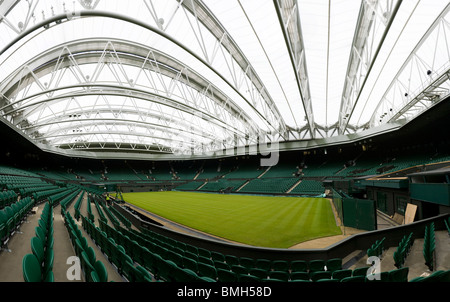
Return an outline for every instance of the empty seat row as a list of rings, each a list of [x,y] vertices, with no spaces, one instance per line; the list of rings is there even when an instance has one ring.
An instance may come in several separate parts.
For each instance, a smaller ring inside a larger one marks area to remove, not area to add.
[[[384,244],[386,238],[384,236],[382,239],[378,240],[376,240],[375,244],[374,242],[371,246],[367,251],[367,256],[370,257],[375,256],[381,258],[382,255],[385,249]]]
[[[444,223],[446,227],[449,237],[450,235],[450,217],[449,217],[445,219],[444,218]]]
[[[7,190],[9,191],[1,191],[0,194],[0,208],[3,208],[12,204],[17,201],[17,194],[16,192],[12,190]]]
[[[97,260],[94,249],[90,246],[88,244],[87,240],[82,234],[69,212],[64,212],[64,221],[70,237],[76,255],[80,261],[81,268],[84,274],[85,281],[90,282],[107,282],[108,276],[106,268],[101,260]]]
[[[435,227],[433,222],[429,225],[425,226],[424,240],[423,249],[423,254],[425,261],[425,263],[432,272],[434,270],[434,266],[435,242]]]
[[[16,231],[21,225],[34,205],[33,200],[29,197],[27,197],[15,202],[1,210],[0,211],[0,234],[1,244],[2,248],[6,246],[10,238]]]
[[[118,230],[100,222],[100,228],[123,245],[133,258],[143,263],[144,261],[138,251],[143,247],[162,258],[174,264],[180,268],[189,270],[192,276],[192,272],[199,276],[218,280],[218,269],[229,271],[237,275],[249,275],[256,274],[260,277],[264,276],[273,278],[277,275],[277,279],[290,279],[290,273],[301,272],[308,277],[315,272],[324,271],[329,274],[342,268],[342,259],[337,258],[326,261],[320,259],[308,261],[299,260],[293,261],[261,259],[255,259],[247,257],[239,257],[232,255],[228,255],[198,247],[192,246],[166,238],[166,240],[158,240],[159,235],[154,234],[154,238],[149,238],[144,234],[136,234],[136,231],[121,229]]]
[[[398,268],[404,267],[403,266],[414,242],[413,234],[412,232],[408,235],[404,235],[399,243],[399,244],[393,255],[394,261],[394,265]]]
[[[25,255],[22,261],[23,278],[25,282],[54,282],[53,267],[54,262],[53,237],[53,209],[48,202],[44,205],[38,224],[35,228],[35,236],[31,240],[31,253]]]
[[[117,269],[118,273],[130,282],[149,282],[153,281],[151,274],[141,265],[133,260],[127,252],[124,247],[117,243],[103,231],[93,223],[94,222],[81,214],[82,225],[84,229],[112,265]],[[99,220],[102,224],[106,222]]]
[[[439,271],[432,272],[430,275],[426,276],[419,276],[408,281],[410,282],[450,282],[450,270],[437,270]]]

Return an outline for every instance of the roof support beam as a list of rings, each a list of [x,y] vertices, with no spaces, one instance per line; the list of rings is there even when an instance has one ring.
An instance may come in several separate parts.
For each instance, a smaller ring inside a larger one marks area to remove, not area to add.
[[[338,124],[338,130],[339,134],[344,134],[354,111],[356,105],[363,90],[372,68],[391,25],[400,7],[402,0],[398,0],[395,6],[391,5],[393,0],[386,0],[387,5],[381,6],[381,0],[363,0],[361,6],[356,28],[353,40],[341,101]],[[384,31],[379,40],[375,40],[376,35],[374,31],[380,27],[384,27]]]
[[[282,29],[283,33],[290,56],[298,86],[302,101],[310,134],[313,139],[315,135],[315,129],[314,116],[312,106],[312,102],[310,93],[306,61],[304,57],[304,50],[303,39],[298,9],[298,5],[296,0],[274,0],[274,4]]]

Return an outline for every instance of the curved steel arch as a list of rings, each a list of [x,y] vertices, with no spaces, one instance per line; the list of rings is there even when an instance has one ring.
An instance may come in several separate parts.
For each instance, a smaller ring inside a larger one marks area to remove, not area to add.
[[[84,51],[80,53],[70,54],[70,56],[78,57],[83,60],[82,64],[94,63],[98,63],[98,56],[104,55],[104,49],[96,50],[96,47],[90,48],[86,48],[90,41],[98,47],[98,40],[88,39],[71,43],[67,43],[56,49],[50,50],[49,53],[42,54],[26,64],[30,72],[24,75],[21,73],[21,69],[15,71],[14,77],[9,78],[2,90],[4,96],[10,97],[29,84],[28,79],[32,79],[33,76],[42,77],[49,73],[57,71],[55,67],[59,63],[58,70],[70,66],[71,62],[64,61],[64,57],[69,55],[62,55],[62,51],[67,47],[72,45],[85,47]],[[219,89],[191,69],[189,69],[180,62],[163,54],[159,53],[157,59],[168,61],[173,64],[176,64],[178,68],[187,68],[184,77],[177,76],[183,71],[181,69],[173,68],[164,69],[163,66],[158,66],[159,72],[174,79],[177,77],[179,81],[199,91],[206,86],[210,91],[211,100],[215,101],[220,105],[226,106],[228,111],[240,118],[246,123],[252,124],[250,117],[237,105],[226,97]],[[150,48],[146,48],[142,55],[127,53],[120,53],[120,58],[126,60],[120,64],[133,66],[144,69],[144,65],[148,59],[148,51],[155,52]],[[126,41],[120,41],[126,47],[128,46],[139,47],[132,42]],[[134,88],[131,84],[129,87],[123,86],[121,87],[132,90]],[[104,43],[108,44],[111,40],[105,40]],[[58,54],[59,58],[51,58]],[[89,82],[86,82],[85,86],[89,86]],[[47,88],[43,93],[49,91]],[[43,56],[47,60],[42,60]],[[253,123],[252,127],[256,127]]]
[[[96,10],[84,10],[75,12],[76,18],[90,17],[100,17],[116,19],[136,25],[151,31],[176,45],[185,51],[212,71],[242,98],[266,124],[282,137],[285,134],[277,127],[265,116],[258,110],[255,107],[244,95],[221,74],[213,67],[202,58],[177,40],[159,29],[133,18],[123,15],[115,13]],[[39,29],[43,28],[47,29],[53,26],[72,20],[71,15],[67,14],[60,14],[58,15],[52,16],[36,25],[31,27],[24,31],[7,44],[0,52],[0,57],[15,44],[26,37]],[[277,122],[284,124],[282,116],[278,116]]]

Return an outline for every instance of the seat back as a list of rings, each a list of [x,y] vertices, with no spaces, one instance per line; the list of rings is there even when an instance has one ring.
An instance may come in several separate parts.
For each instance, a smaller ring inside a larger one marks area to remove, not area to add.
[[[38,260],[34,254],[26,254],[23,258],[22,262],[23,276],[25,282],[40,282],[42,281],[41,268]]]

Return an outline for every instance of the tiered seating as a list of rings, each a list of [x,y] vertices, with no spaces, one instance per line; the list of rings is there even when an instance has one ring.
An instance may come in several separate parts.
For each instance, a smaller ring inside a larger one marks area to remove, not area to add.
[[[63,198],[60,202],[61,208],[61,212],[65,212],[67,208],[74,200],[77,195],[80,195],[80,199],[83,196],[84,192],[83,190],[83,192],[80,190],[75,190],[70,194]]]
[[[2,247],[6,246],[10,238],[20,226],[23,222],[34,205],[33,200],[29,197],[27,197],[15,202],[8,206],[0,210],[0,233],[1,245]]]
[[[109,206],[108,208],[112,213],[115,217],[117,217],[120,222],[127,228],[131,228],[132,222],[129,220],[120,212],[114,207],[113,206]]]
[[[262,177],[263,178],[280,178],[289,177],[287,178],[295,177],[295,174],[298,170],[294,164],[290,163],[280,163],[276,165],[271,167],[270,168]]]
[[[404,265],[406,258],[410,251],[414,241],[413,237],[413,233],[408,234],[410,235],[404,235],[401,240],[396,250],[393,255],[394,259],[394,265],[398,268],[402,268]]]
[[[211,191],[218,192],[220,191],[229,189],[230,191],[234,191],[236,190],[246,182],[245,180],[225,179],[220,179],[216,181],[211,181],[202,187],[199,191]]]
[[[135,260],[130,257],[129,253],[130,249],[128,245],[129,241],[121,240],[121,237],[115,236],[117,233],[114,228],[108,226],[104,221],[100,220],[100,228],[96,226],[92,221],[84,216],[81,216],[83,229],[86,231],[95,243],[101,250],[103,254],[107,257],[109,262],[115,266],[120,274],[130,282],[151,282],[152,280],[151,274],[141,265],[135,265]],[[92,277],[92,281],[96,281],[96,279]]]
[[[119,180],[120,181],[138,181],[142,179],[138,177],[134,171],[128,168],[122,168],[112,167],[114,168],[109,168],[105,174],[109,181]]]
[[[435,244],[435,230],[434,223],[430,223],[432,224],[426,226],[425,229],[424,239],[423,252],[425,263],[432,272],[434,269],[434,265]]]
[[[3,208],[10,205],[16,201],[17,201],[17,194],[12,190],[8,191],[6,191],[0,192],[0,208]]]
[[[342,259],[338,258],[326,260],[319,259],[310,261],[298,260],[288,261],[282,260],[257,259],[246,257],[238,257],[194,246],[145,230],[141,232],[133,230],[114,229],[103,224],[100,228],[112,235],[115,240],[123,242],[123,246],[127,246],[126,250],[132,258],[136,259],[154,275],[156,279],[163,281],[201,281],[218,282],[251,281],[255,282],[268,281],[301,282],[361,282],[378,281],[401,282],[407,281],[409,268],[394,269],[390,271],[382,272],[380,278],[370,278],[367,274],[369,266],[353,269],[342,269]]]
[[[47,202],[44,206],[38,225],[35,229],[35,234],[36,236],[31,239],[31,249],[32,253],[24,256],[23,261],[23,276],[25,282],[54,282],[53,270],[52,272],[54,261],[53,240],[53,207]]]
[[[80,194],[80,195],[74,206],[74,212],[75,210],[74,217],[77,221],[80,219],[80,214],[81,216],[80,210],[83,199],[84,194]],[[65,211],[65,208],[61,208],[62,212],[63,215]]]
[[[70,238],[75,251],[76,256],[80,259],[81,268],[84,274],[85,281],[89,282],[100,281],[105,282],[108,280],[107,271],[102,261],[96,259],[95,250],[90,246],[89,246],[86,239],[82,234],[69,212],[64,212],[64,222],[69,233]]]
[[[320,194],[324,192],[324,188],[321,182],[320,181],[304,179],[292,190],[290,194],[304,194],[315,195]]]
[[[249,182],[240,192],[258,193],[284,193],[292,187],[298,180],[298,178],[283,178],[271,179],[261,178],[259,179],[254,179]]]
[[[259,167],[253,166],[238,166],[236,169],[224,175],[224,178],[233,179],[251,179],[256,178],[266,170],[264,169],[260,169]]]
[[[176,189],[179,190],[192,190],[192,191],[197,189],[205,182],[191,181],[177,186]]]

